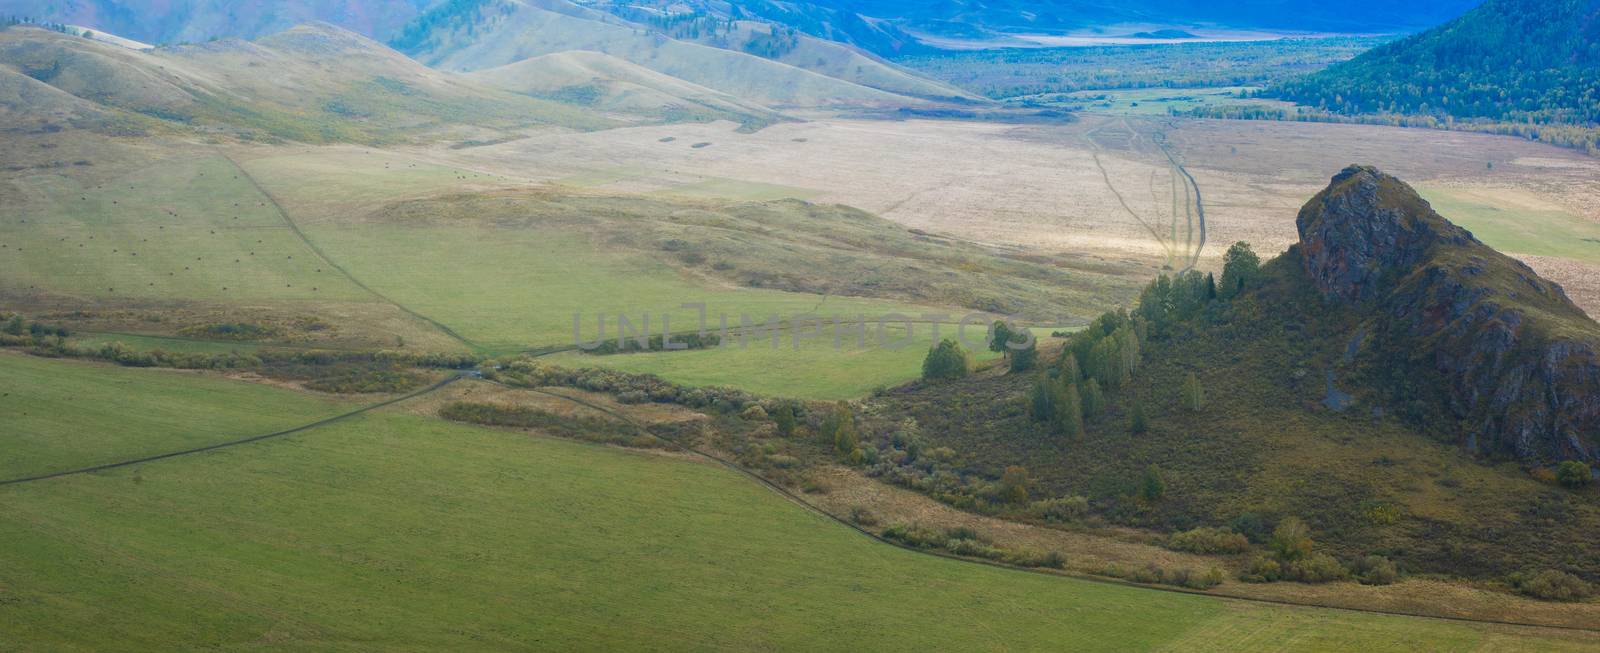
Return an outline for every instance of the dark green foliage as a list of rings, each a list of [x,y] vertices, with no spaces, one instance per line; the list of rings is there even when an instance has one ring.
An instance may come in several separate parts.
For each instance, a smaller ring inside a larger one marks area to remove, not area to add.
[[[1084,420],[1081,396],[1077,384],[1060,386],[1051,422],[1052,431],[1057,434],[1071,438],[1077,438],[1082,436],[1084,432]]]
[[[988,345],[990,351],[1009,355],[1011,351],[1009,345],[1015,334],[1008,323],[1004,321],[994,321],[989,332]]]
[[[658,334],[643,340],[631,338],[622,338],[604,341],[592,349],[580,349],[580,352],[595,355],[609,355],[623,353],[675,351],[707,349],[720,346],[722,338],[717,334],[706,333],[675,334],[669,340]],[[671,342],[671,349],[666,345]]]
[[[1349,576],[1349,572],[1332,556],[1324,553],[1315,553],[1303,558],[1290,561],[1281,561],[1282,567],[1282,579],[1305,583],[1322,583],[1343,580]]]
[[[1038,354],[1036,345],[1030,344],[1027,348],[1009,353],[1009,370],[1012,372],[1024,372],[1032,369],[1037,365]]]
[[[1242,534],[1254,543],[1261,543],[1266,541],[1269,535],[1266,523],[1262,518],[1254,513],[1245,512],[1239,515],[1230,522],[1229,526],[1232,531]]]
[[[1559,601],[1579,601],[1589,597],[1593,592],[1593,588],[1581,579],[1571,574],[1557,570],[1546,570],[1530,577],[1514,577],[1513,581],[1519,592],[1525,595],[1544,600]]]
[[[25,333],[25,323],[21,315],[13,315],[0,330],[9,335],[20,336]]]
[[[1247,242],[1240,241],[1230,247],[1224,257],[1224,267],[1220,289],[1210,289],[1211,280],[1208,274],[1208,298],[1215,298],[1219,291],[1222,297],[1233,297],[1257,280],[1260,275],[1260,260]]]
[[[1350,573],[1361,583],[1367,585],[1387,585],[1398,581],[1400,577],[1400,572],[1394,563],[1388,559],[1378,555],[1369,555],[1359,559],[1351,566]]]
[[[1561,463],[1557,466],[1556,475],[1558,482],[1567,487],[1575,489],[1585,487],[1593,481],[1593,475],[1588,465],[1580,461],[1569,460]]]
[[[1600,124],[1600,27],[1600,6],[1590,0],[1491,0],[1451,23],[1372,50],[1350,61],[1307,76],[1278,82],[1267,89],[1271,95],[1340,114],[1420,114],[1461,119],[1480,119],[1533,124]]]
[[[1105,407],[1106,399],[1100,388],[1099,382],[1093,378],[1085,380],[1080,387],[1083,418],[1087,421],[1094,419],[1099,416]]]
[[[824,445],[830,447],[837,456],[847,461],[860,462],[859,460],[850,460],[858,455],[858,451],[863,457],[859,444],[859,439],[856,421],[853,411],[845,404],[841,404],[825,419],[818,433]]]
[[[967,352],[953,339],[948,339],[943,340],[930,350],[923,364],[923,378],[927,380],[947,380],[956,379],[966,376],[971,368]]]
[[[794,407],[788,402],[782,402],[771,412],[771,416],[776,426],[777,431],[780,436],[787,437],[791,437],[795,432],[797,423],[797,419]]]
[[[1143,402],[1136,396],[1131,396],[1129,400],[1128,415],[1128,428],[1129,432],[1136,435],[1145,433],[1148,429],[1148,420],[1145,411]]]
[[[363,366],[337,371],[330,370],[306,381],[305,386],[309,389],[318,391],[342,394],[393,393],[405,392],[420,387],[427,381],[426,377],[408,371],[379,367],[367,367]]]
[[[1152,464],[1146,467],[1140,481],[1139,490],[1139,496],[1147,501],[1156,501],[1165,497],[1167,489],[1165,481],[1158,467]]]

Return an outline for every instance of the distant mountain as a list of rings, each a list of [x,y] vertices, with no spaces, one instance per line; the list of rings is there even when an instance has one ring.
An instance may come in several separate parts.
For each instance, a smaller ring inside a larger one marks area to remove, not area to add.
[[[387,142],[425,135],[511,131],[541,125],[594,129],[610,123],[577,107],[515,94],[424,66],[366,37],[324,23],[298,27],[252,41],[222,39],[201,44],[140,51],[35,27],[17,26],[0,30],[0,103],[16,116],[57,117],[70,125],[104,130],[155,129],[229,132],[245,138],[303,141]]]
[[[594,0],[584,5],[643,24],[648,16],[693,15],[771,23],[820,39],[851,45],[880,56],[890,57],[928,49],[917,35],[979,40],[1014,33],[1056,33],[1137,24],[1165,27],[1200,26],[1348,32],[1402,32],[1423,29],[1457,17],[1481,0],[1415,0],[1411,2],[1292,0],[1242,0],[1224,3],[1207,0],[828,0]],[[0,0],[0,15],[19,15],[100,29],[150,43],[196,42],[219,36],[252,38],[313,20],[327,22],[385,41],[396,37],[404,26],[428,10],[451,4],[455,0],[287,0],[279,2],[236,2],[229,0],[190,0],[176,4],[162,0]]]
[[[438,0],[290,0],[286,1],[186,0],[175,2],[164,0],[0,0],[0,15],[16,15],[109,31],[124,37],[153,44],[168,44],[205,41],[215,37],[231,37],[251,39],[278,32],[309,22],[326,22],[381,40],[389,38],[415,16]]]
[[[1343,113],[1419,113],[1523,122],[1600,123],[1600,0],[1490,0],[1460,18],[1439,27],[1375,49],[1352,60],[1308,76],[1282,82],[1269,89],[1270,95]]]
[[[752,128],[787,120],[785,116],[771,109],[654,71],[607,54],[583,51],[569,51],[535,57],[495,68],[469,73],[469,77],[485,84],[520,94],[570,103],[609,113],[632,115],[657,120],[731,120]]]
[[[453,0],[418,18],[392,43],[431,67],[466,72],[501,66],[534,57],[575,50],[601,52],[680,79],[749,101],[772,107],[844,104],[901,106],[917,102],[905,95],[822,74],[750,54],[676,39],[624,19],[559,0]],[[888,68],[878,75],[865,69],[879,64],[865,59],[850,75],[895,80],[899,90],[922,89],[926,95],[950,95],[959,91]]]

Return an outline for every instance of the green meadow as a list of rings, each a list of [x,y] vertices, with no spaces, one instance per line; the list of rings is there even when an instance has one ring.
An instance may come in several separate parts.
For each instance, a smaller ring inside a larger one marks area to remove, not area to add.
[[[1514,198],[1494,196],[1492,192],[1468,194],[1439,187],[1422,187],[1418,190],[1440,214],[1470,231],[1487,245],[1508,253],[1566,258],[1587,263],[1600,263],[1600,225],[1555,207],[1536,208],[1527,206]]]
[[[697,329],[699,310],[681,308],[683,303],[703,303],[713,323],[724,314],[736,325],[741,314],[758,323],[775,314],[786,318],[811,312],[878,315],[893,312],[919,316],[932,310],[898,302],[713,285],[684,277],[682,272],[647,255],[609,252],[579,233],[553,229],[509,229],[471,224],[444,226],[371,225],[307,227],[307,231],[324,250],[372,288],[399,303],[449,326],[492,353],[511,353],[542,346],[567,345],[574,341],[574,315],[581,315],[584,336],[593,339],[599,314],[605,313],[609,332],[615,338],[616,316],[624,313],[637,328],[649,314],[652,334],[662,331],[662,315],[668,316],[672,332]]]
[[[273,205],[221,154],[164,158],[134,172],[92,184],[84,178],[43,173],[27,179],[28,200],[0,220],[0,265],[8,269],[0,289],[21,293],[39,289],[86,299],[235,302],[371,300],[370,296],[318,260],[313,252],[292,233]]]
[[[0,487],[0,649],[22,651],[192,650],[369,651],[426,650],[743,650],[1336,651],[1496,650],[1512,646],[1552,651],[1593,649],[1594,640],[1567,633],[1246,603],[1019,572],[934,558],[877,543],[813,514],[725,468],[682,459],[445,422],[396,407],[287,437],[106,472]],[[27,371],[29,383],[5,383],[9,401],[31,406],[59,401],[47,385],[71,386],[79,403],[115,405],[99,411],[40,410],[25,428],[35,439],[98,439],[126,429],[130,416],[156,414],[167,427],[227,437],[215,415],[238,413],[242,399],[276,401],[275,414],[313,417],[330,406],[297,394],[190,374],[154,373],[133,387],[93,383],[111,369],[7,357],[8,372]],[[251,421],[247,414],[233,418],[239,431]]]
[[[770,338],[751,337],[745,345],[731,337],[725,346],[700,350],[620,354],[599,356],[570,352],[547,357],[544,361],[567,367],[600,367],[630,372],[655,374],[667,380],[690,386],[731,385],[763,395],[824,400],[840,400],[862,397],[879,388],[892,387],[919,377],[924,357],[934,342],[930,324],[912,324],[908,339],[905,326],[886,325],[881,340],[875,323],[870,323],[864,341],[843,329],[836,344],[833,328],[823,328],[796,341],[792,331],[783,333],[775,346]],[[969,352],[974,362],[987,362],[1000,356],[985,349]],[[985,336],[986,324],[969,328],[965,339],[980,342]],[[955,337],[957,324],[941,325],[941,338]]]
[[[38,358],[12,353],[0,353],[0,413],[5,419],[0,434],[0,479],[29,476],[142,457],[290,428],[352,410],[358,404],[186,372],[138,369]]]

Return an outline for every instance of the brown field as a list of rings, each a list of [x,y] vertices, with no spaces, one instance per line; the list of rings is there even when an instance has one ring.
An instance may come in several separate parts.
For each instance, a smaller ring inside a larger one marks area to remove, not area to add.
[[[823,118],[741,134],[729,123],[640,127],[581,134],[547,134],[487,147],[414,153],[450,165],[532,182],[551,182],[622,192],[680,193],[756,199],[791,189],[795,197],[854,205],[914,228],[1026,251],[1141,262],[1152,274],[1168,261],[1170,246],[1151,236],[1151,223],[1181,248],[1185,238],[1183,221],[1172,239],[1171,169],[1157,144],[1163,138],[1200,184],[1207,210],[1207,244],[1200,267],[1215,268],[1225,244],[1246,239],[1264,254],[1278,252],[1296,239],[1293,219],[1299,207],[1341,168],[1355,162],[1374,164],[1410,182],[1506,196],[1510,202],[1536,201],[1600,223],[1600,161],[1554,147],[1509,137],[1375,126],[1092,116],[1064,125],[1025,125],[939,121],[876,121]],[[1534,259],[1529,262],[1572,289],[1574,297],[1590,312],[1600,311],[1600,295],[1589,285],[1600,269],[1580,261]],[[1121,208],[1119,194],[1138,217]]]

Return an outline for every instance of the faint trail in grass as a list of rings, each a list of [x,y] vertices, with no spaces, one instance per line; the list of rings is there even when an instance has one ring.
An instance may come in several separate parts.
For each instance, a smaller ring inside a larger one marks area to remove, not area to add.
[[[379,292],[361,281],[327,254],[304,233],[279,201],[242,166],[227,153],[221,155],[230,162],[240,175],[270,202],[285,224],[309,249],[325,263],[345,277],[350,282],[378,299],[395,307],[405,313],[428,324],[477,353],[483,353],[487,350],[482,346],[466,338],[445,324],[418,312]]]
[[[381,408],[431,393],[462,379],[466,374],[457,373],[420,390],[363,407],[356,410],[307,424],[276,432],[248,437],[205,446],[87,467],[7,480],[0,480],[0,486],[24,483],[108,470],[242,445],[303,432],[332,424]]]

